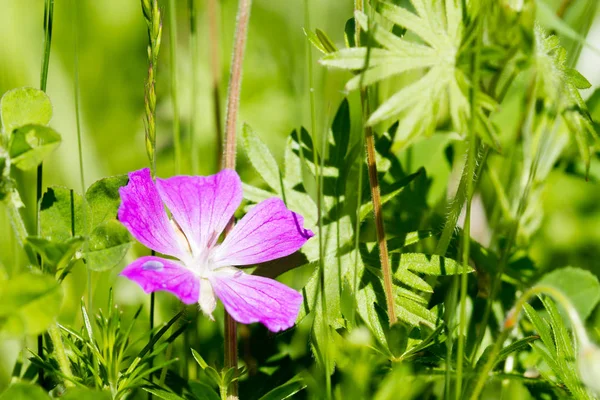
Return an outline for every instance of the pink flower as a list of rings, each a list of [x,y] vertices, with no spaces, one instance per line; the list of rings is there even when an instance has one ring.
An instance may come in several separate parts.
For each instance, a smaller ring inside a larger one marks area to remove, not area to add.
[[[146,293],[162,290],[170,292],[187,304],[199,303],[203,313],[212,319],[217,297],[222,301],[227,312],[237,321],[244,324],[260,322],[273,332],[287,329],[294,324],[302,302],[302,294],[274,280],[244,273],[234,266],[253,265],[286,256],[298,250],[314,233],[303,228],[303,217],[288,210],[282,200],[275,198],[268,199],[253,207],[235,226],[222,242],[217,242],[242,200],[241,180],[235,171],[225,170],[211,176],[177,176],[167,179],[152,179],[148,168],[129,173],[129,184],[120,189],[121,203],[117,217],[138,241],[157,252],[176,258],[170,259],[152,256],[141,257],[126,267],[121,274],[140,285]],[[170,210],[170,219],[164,205]]]

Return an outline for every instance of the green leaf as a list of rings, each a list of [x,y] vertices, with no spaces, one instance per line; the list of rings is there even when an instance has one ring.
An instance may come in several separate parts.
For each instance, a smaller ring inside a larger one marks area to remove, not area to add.
[[[131,245],[132,239],[127,229],[118,220],[108,220],[97,225],[91,233],[89,238],[88,247],[85,256],[88,268],[95,271],[102,271],[110,269],[117,265],[123,259]]]
[[[63,242],[58,242],[43,238],[37,237],[28,237],[26,241],[41,257],[44,263],[44,268],[54,272],[65,269],[78,250],[80,249],[84,242],[84,238],[78,236],[68,239]]]
[[[56,280],[50,275],[45,275],[26,273],[3,282],[0,287],[0,325],[0,332],[10,336],[33,335],[42,333],[53,322],[60,309],[63,296],[62,289]]]
[[[0,115],[4,132],[8,135],[16,128],[30,124],[47,125],[52,117],[52,106],[49,97],[42,90],[26,87],[11,90],[5,93],[0,101]]]
[[[52,152],[58,147],[61,141],[61,136],[51,128],[42,125],[28,124],[15,129],[11,135],[9,146],[9,154],[11,158],[11,163],[21,170],[29,170],[36,167]]]
[[[572,267],[565,267],[551,272],[545,275],[540,279],[539,284],[548,285],[557,288],[566,295],[577,310],[583,320],[587,319],[600,300],[600,283],[595,275],[588,271]]]
[[[50,186],[43,195],[41,201],[40,209],[41,229],[42,229],[41,236],[53,241],[59,242],[63,242],[75,235],[83,235],[83,201],[81,195],[66,187],[54,186]]]
[[[168,400],[185,400],[185,398],[178,395],[172,392],[156,387],[153,387],[149,388],[145,388],[143,389],[161,399]]]
[[[100,224],[109,220],[113,220],[117,218],[117,214],[120,201],[119,188],[127,185],[129,178],[124,174],[101,179],[93,183],[87,190],[85,196],[87,202],[90,210],[90,214],[89,223],[91,227],[95,227]]]
[[[401,256],[399,269],[406,269],[428,275],[442,276],[462,273],[463,269],[462,264],[454,260],[436,255],[428,255],[420,253],[403,253]],[[472,268],[468,266],[467,271],[468,273],[473,272]]]
[[[281,191],[280,172],[277,163],[265,143],[257,136],[249,125],[245,124],[242,131],[242,138],[245,150],[250,161],[255,169],[263,179],[275,192],[280,193]]]
[[[578,89],[587,89],[591,87],[592,86],[590,82],[580,73],[575,69],[573,68],[567,68],[565,71],[567,74],[570,80],[575,86]]]
[[[4,392],[0,396],[0,400],[51,400],[50,396],[39,386],[34,384],[22,382],[18,382],[13,384]]]
[[[110,392],[105,391],[101,391],[84,388],[73,388],[71,389],[67,389],[66,393],[59,398],[62,400],[110,400],[111,396]]]
[[[296,376],[285,383],[271,390],[258,400],[283,400],[289,398],[293,396],[305,388],[307,384],[305,384],[300,376]]]
[[[416,172],[395,183],[392,188],[391,192],[381,195],[381,204],[382,206],[394,198],[401,193],[404,188],[408,185],[416,178],[424,172],[424,169],[421,168]],[[369,201],[361,206],[359,215],[362,222],[373,210],[373,202]]]
[[[221,400],[218,394],[213,388],[206,384],[201,382],[194,381],[190,381],[189,384],[191,392],[196,400]]]

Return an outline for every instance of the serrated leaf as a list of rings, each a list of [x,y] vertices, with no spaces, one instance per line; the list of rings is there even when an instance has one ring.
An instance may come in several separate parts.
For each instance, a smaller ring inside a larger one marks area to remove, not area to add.
[[[592,86],[590,82],[580,73],[575,69],[573,68],[567,68],[565,71],[570,80],[577,89],[587,89],[591,87]]]
[[[7,136],[16,128],[29,124],[44,125],[48,124],[52,116],[52,106],[49,97],[42,90],[26,87],[14,89],[6,92],[0,101],[0,115],[4,132]]]
[[[381,204],[382,206],[394,198],[401,193],[403,189],[422,173],[425,170],[421,169],[414,173],[395,183],[392,188],[391,192],[381,195]],[[365,219],[373,210],[373,204],[370,200],[369,202],[362,205],[360,209],[359,216],[361,221]]]
[[[600,300],[600,284],[597,277],[590,272],[578,268],[570,267],[566,267],[551,272],[545,275],[540,279],[539,284],[548,285],[553,287],[559,290],[567,296],[580,315],[583,320],[587,319]]]
[[[41,125],[29,124],[17,128],[12,132],[9,144],[9,154],[11,158],[11,164],[22,170],[29,170],[36,167],[51,153],[58,147],[61,141],[61,136],[51,128]]]
[[[266,144],[257,136],[249,125],[245,124],[242,131],[242,139],[246,153],[251,163],[254,168],[268,185],[277,193],[281,192],[280,172],[277,163]]]
[[[436,255],[428,255],[420,253],[402,253],[400,261],[400,268],[405,268],[410,270],[428,275],[442,276],[462,273],[463,269],[462,264],[454,260]],[[468,273],[473,272],[473,268],[468,265],[467,270]]]
[[[102,271],[110,269],[117,265],[123,259],[131,245],[132,239],[127,229],[118,221],[113,219],[103,222],[96,226],[89,236],[88,248],[85,254],[87,267],[95,271]]]
[[[24,273],[4,282],[0,287],[0,325],[0,333],[10,336],[36,335],[45,331],[59,313],[63,295],[62,289],[56,280],[50,275],[44,275],[29,273]]]

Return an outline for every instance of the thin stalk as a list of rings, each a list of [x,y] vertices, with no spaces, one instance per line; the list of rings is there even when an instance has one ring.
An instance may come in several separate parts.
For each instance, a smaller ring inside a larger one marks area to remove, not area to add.
[[[219,4],[217,0],[208,0],[209,37],[211,67],[211,71],[213,106],[217,151],[217,166],[222,165],[223,145],[223,131],[221,115],[220,92],[219,88],[221,77],[221,65],[219,39],[219,26],[218,22],[219,10]]]
[[[171,80],[171,92],[173,111],[173,128],[174,152],[175,170],[176,174],[181,174],[181,167],[182,163],[181,158],[181,139],[180,118],[178,98],[177,65],[177,21],[175,0],[169,0],[169,30],[170,48]]]
[[[539,147],[536,153],[536,157],[532,163],[528,172],[528,180],[523,193],[519,200],[516,211],[514,214],[514,218],[508,230],[506,243],[501,253],[498,265],[498,270],[492,282],[490,292],[482,318],[479,324],[480,328],[475,341],[472,352],[473,355],[476,355],[483,340],[490,315],[493,302],[500,289],[501,279],[510,254],[510,252],[518,231],[520,217],[525,210],[527,198],[535,177],[535,173],[540,155]],[[535,114],[535,76],[529,85],[526,102],[527,112],[530,116]],[[525,116],[521,124],[522,127],[526,122],[527,116]]]
[[[373,207],[380,258],[388,316],[390,326],[394,324],[397,320],[393,290],[391,266],[385,236],[385,228],[383,218],[381,198],[376,159],[375,140],[373,130],[370,125],[365,125],[364,128],[369,180]],[[367,88],[362,87],[361,81],[361,105],[365,122],[370,113],[370,106]],[[354,4],[358,11],[363,11],[363,6],[362,1],[358,1]],[[357,26],[356,44],[360,46],[360,31]],[[368,60],[370,55],[370,45],[367,52],[367,59],[365,64],[368,64]]]
[[[46,92],[48,75],[50,56],[52,33],[53,20],[54,0],[46,0],[44,4],[44,19],[43,23],[44,31],[44,49],[40,79],[40,87],[42,91]],[[40,215],[40,203],[42,195],[43,179],[43,162],[37,167],[36,188],[35,226],[35,231],[38,236],[41,236]],[[43,335],[38,335],[38,356],[43,359]],[[39,368],[39,376],[40,385],[44,386],[44,380],[43,369]],[[38,256],[38,261],[41,268],[43,268],[41,260]]]
[[[227,99],[226,120],[226,141],[225,150],[222,168],[235,170],[236,158],[236,132],[237,116],[239,108],[242,78],[243,62],[246,44],[251,7],[251,0],[239,0],[238,7],[234,45],[233,50]],[[237,375],[238,356],[237,353],[237,326],[235,321],[225,310],[225,314],[224,329],[225,327],[224,360],[225,368],[234,368]],[[237,381],[233,381],[229,388],[229,395],[237,399],[238,393]],[[234,222],[232,218],[225,231],[225,235],[228,234]]]
[[[235,169],[236,145],[236,127],[239,108],[242,78],[243,60],[246,45],[248,26],[250,16],[251,0],[239,0],[235,36],[227,98],[226,117],[226,135],[224,159],[223,168]]]
[[[86,192],[83,155],[80,110],[79,70],[79,59],[78,55],[79,49],[79,37],[78,33],[79,15],[79,2],[76,0],[72,0],[72,4],[74,16],[72,20],[72,26],[74,42],[74,65],[73,67],[74,71],[73,88],[77,137],[80,177],[80,183],[82,194]],[[83,211],[82,215],[83,229],[85,239],[83,251],[84,255],[87,254],[88,246],[87,214],[86,199],[84,194],[83,196]],[[92,271],[89,264],[87,266],[87,304],[88,310],[92,310],[92,303],[93,299],[92,292]]]
[[[470,118],[469,137],[466,174],[467,178],[466,187],[466,201],[465,220],[463,230],[462,248],[463,252],[462,256],[463,270],[461,275],[460,288],[460,312],[459,331],[457,349],[457,368],[455,398],[458,400],[462,393],[463,365],[467,324],[466,306],[467,288],[467,271],[469,266],[470,252],[471,203],[474,190],[473,177],[476,167],[475,161],[476,157],[477,141],[476,127],[477,109],[477,94],[479,90],[480,70],[480,53],[482,38],[482,14],[480,14],[476,22],[476,37],[475,48],[472,56],[471,69],[471,73],[472,81],[470,89]]]
[[[73,382],[75,379],[72,373],[69,360],[66,354],[65,349],[60,332],[59,326],[55,323],[48,328],[48,332],[53,344],[55,353],[59,367],[62,373],[65,377],[64,384],[67,388],[75,386]]]
[[[197,124],[197,99],[198,95],[197,82],[198,60],[197,35],[196,0],[188,0],[188,6],[190,21],[190,36],[191,66],[192,70],[191,79],[191,94],[192,98],[191,101],[190,130],[191,169],[195,176],[198,172],[199,167],[196,128]]]
[[[312,52],[312,48],[309,42],[307,42],[307,69],[309,88],[309,101],[310,111],[312,140],[314,144],[313,159],[315,170],[317,197],[319,257],[319,280],[321,315],[324,332],[324,343],[329,343],[329,325],[327,319],[327,299],[325,287],[324,253],[323,240],[322,207],[322,181],[321,165],[318,160],[317,143],[316,105],[314,89],[314,78]],[[324,371],[326,399],[331,399],[331,379],[329,369],[329,350],[326,346],[321,350],[322,363],[324,367]],[[310,12],[310,0],[305,0],[305,30],[311,31]],[[325,155],[322,148],[321,155],[321,159],[324,160]],[[323,132],[324,140],[327,135]]]

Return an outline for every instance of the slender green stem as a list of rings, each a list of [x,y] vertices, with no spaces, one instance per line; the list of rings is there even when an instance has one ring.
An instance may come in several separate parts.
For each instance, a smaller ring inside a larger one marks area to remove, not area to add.
[[[73,382],[74,378],[70,365],[70,362],[67,356],[58,325],[55,323],[48,328],[48,332],[53,344],[54,349],[60,370],[65,377],[64,383],[66,387],[73,387],[75,386]]]
[[[188,0],[188,6],[190,21],[190,40],[191,62],[192,73],[191,74],[191,98],[190,130],[189,136],[190,136],[191,168],[194,175],[198,174],[199,167],[196,126],[198,110],[197,109],[197,102],[198,92],[197,85],[198,57],[197,34],[197,23],[196,0]]]
[[[363,159],[358,156],[358,174],[356,216],[354,236],[354,248],[355,254],[353,274],[353,288],[356,306],[352,308],[352,322],[356,324],[356,318],[355,314],[358,303],[357,299],[358,287],[358,265],[360,257],[359,247],[360,239],[360,232],[361,222],[360,213],[362,202],[363,170]],[[362,11],[364,7],[362,0],[355,0],[354,9],[357,11]],[[361,29],[360,28],[360,24],[355,24],[355,44],[359,41]],[[364,148],[364,135],[360,135],[360,147]]]
[[[539,147],[534,161],[530,166],[528,172],[528,180],[523,192],[518,202],[517,210],[514,214],[514,218],[508,229],[507,239],[501,253],[498,265],[498,270],[495,275],[491,285],[490,293],[479,325],[480,327],[471,353],[476,355],[484,338],[493,303],[500,289],[502,276],[510,255],[510,252],[518,231],[520,218],[525,209],[529,193],[534,180],[538,161],[541,154]],[[530,116],[535,114],[535,76],[529,86],[526,101],[526,109]],[[522,127],[527,126],[525,119],[521,124]]]
[[[316,103],[314,89],[314,74],[313,69],[312,46],[307,42],[306,50],[307,58],[307,70],[309,89],[309,101],[311,124],[311,133],[314,146],[313,157],[313,162],[315,169],[317,196],[318,226],[319,262],[319,282],[321,314],[324,338],[323,343],[327,344],[320,349],[324,373],[325,383],[326,399],[331,399],[331,381],[329,364],[329,349],[326,347],[329,342],[329,326],[325,285],[324,255],[323,240],[322,207],[322,176],[321,165],[318,158],[317,144]],[[304,23],[306,32],[311,30],[310,9],[310,0],[305,0],[305,19]],[[323,161],[325,156],[324,149],[321,149],[321,157]],[[324,140],[326,139],[326,134],[323,134]]]
[[[217,165],[219,168],[222,163],[223,149],[223,132],[221,112],[220,93],[221,67],[218,18],[219,14],[219,2],[216,0],[208,0],[208,7],[209,31],[209,39],[211,63],[212,94],[215,129],[217,148]]]
[[[237,18],[228,90],[226,116],[226,140],[224,158],[222,167],[234,170],[236,163],[236,134],[237,116],[239,108],[241,88],[243,65],[252,0],[240,0],[238,4]],[[237,350],[237,326],[235,320],[225,311],[225,341],[224,345],[225,355],[225,368],[234,368],[237,374],[238,357]],[[237,398],[238,392],[237,380],[230,385],[228,395]],[[225,235],[229,233],[234,221],[232,217],[225,231]]]
[[[385,227],[383,219],[382,206],[376,159],[375,140],[373,129],[370,125],[365,125],[364,129],[366,149],[369,181],[371,192],[378,245],[382,272],[384,284],[384,289],[389,322],[390,326],[397,322],[392,279],[392,274],[385,235]],[[370,112],[370,103],[367,88],[362,86],[363,74],[361,77],[361,103],[363,115],[363,122],[368,119]],[[370,42],[368,44],[364,70],[367,70],[370,59]],[[360,46],[360,29],[357,23],[356,34],[356,40],[357,46]],[[364,6],[362,1],[358,1],[354,4],[358,11],[363,11]]]
[[[465,348],[465,342],[467,331],[466,299],[467,295],[467,272],[469,267],[470,253],[471,204],[474,190],[473,178],[476,167],[476,157],[477,141],[476,124],[478,105],[478,96],[480,76],[480,52],[482,40],[482,25],[483,23],[481,13],[476,22],[476,40],[471,63],[471,74],[472,80],[470,90],[470,119],[468,149],[466,172],[467,179],[466,184],[466,202],[465,219],[463,231],[462,250],[463,250],[462,259],[463,267],[460,284],[460,312],[459,331],[457,349],[457,368],[455,398],[459,399],[462,394],[463,367]]]
[[[173,111],[173,129],[175,170],[176,174],[180,174],[182,166],[181,155],[181,141],[180,118],[178,98],[177,63],[177,20],[175,0],[169,0],[169,28],[170,48],[171,80],[171,92]]]
[[[42,91],[46,92],[48,75],[50,56],[52,33],[53,20],[54,0],[46,0],[44,4],[44,19],[43,23],[44,31],[44,51],[42,61],[42,65],[40,77],[40,87]],[[35,231],[38,236],[41,235],[40,216],[40,203],[42,195],[43,181],[43,165],[41,162],[37,169],[36,188],[35,224]],[[43,335],[38,335],[38,355],[43,359]],[[40,385],[44,386],[44,378],[43,371],[40,367],[39,376]],[[38,262],[41,268],[43,268],[41,260],[38,256]]]
[[[72,0],[72,6],[74,14],[72,21],[74,51],[73,68],[74,72],[73,87],[77,137],[80,179],[80,183],[82,194],[86,192],[84,168],[82,136],[81,127],[80,106],[79,71],[79,34],[78,30],[79,20],[79,0]],[[88,310],[92,310],[93,295],[92,286],[92,271],[89,259],[87,261],[87,304]],[[84,194],[83,199],[84,205],[82,215],[83,229],[85,240],[83,248],[83,255],[87,254],[88,246],[88,235],[86,198]]]

